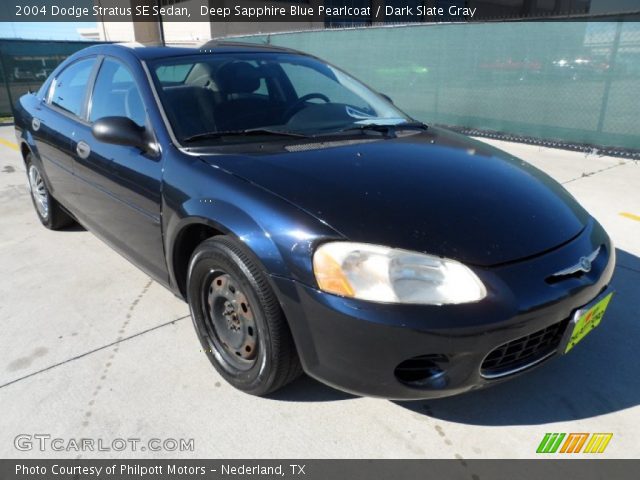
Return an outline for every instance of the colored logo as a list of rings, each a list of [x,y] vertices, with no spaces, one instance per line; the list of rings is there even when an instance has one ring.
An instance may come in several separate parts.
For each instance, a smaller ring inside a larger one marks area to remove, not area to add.
[[[591,453],[589,454],[603,453],[608,445],[613,435],[612,433],[595,433],[591,434],[587,433],[546,433],[538,447],[536,453],[550,454],[559,453]]]

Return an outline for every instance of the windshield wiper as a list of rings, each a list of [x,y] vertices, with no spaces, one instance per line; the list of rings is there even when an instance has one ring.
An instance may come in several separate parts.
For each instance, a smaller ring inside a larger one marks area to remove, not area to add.
[[[412,129],[426,130],[428,126],[421,122],[405,122],[403,123],[391,124],[369,123],[352,125],[337,131],[337,133],[360,131],[373,131],[380,132],[384,134],[395,132],[399,130]]]
[[[256,128],[254,129],[248,129],[228,131],[217,131],[205,132],[193,135],[183,139],[183,142],[191,142],[204,139],[214,139],[229,136],[252,136],[267,135],[305,138],[308,136],[299,133],[284,131],[262,128]]]

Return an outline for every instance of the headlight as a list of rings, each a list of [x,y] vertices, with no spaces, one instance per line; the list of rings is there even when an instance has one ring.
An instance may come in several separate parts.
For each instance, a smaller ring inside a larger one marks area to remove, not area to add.
[[[315,252],[313,258],[313,266],[315,277],[321,290],[343,296],[378,302],[440,305],[445,304],[455,304],[479,301],[486,296],[486,289],[478,277],[466,266],[456,261],[415,252],[361,243],[341,242],[331,242],[321,245]]]

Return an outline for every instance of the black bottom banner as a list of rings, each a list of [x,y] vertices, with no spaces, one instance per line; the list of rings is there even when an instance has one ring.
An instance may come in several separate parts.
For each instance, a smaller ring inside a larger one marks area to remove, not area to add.
[[[450,479],[471,480],[562,480],[576,479],[585,480],[605,479],[626,480],[637,479],[640,468],[640,460],[567,459],[563,460],[456,460],[0,460],[0,480],[26,480],[39,479],[82,480],[86,479],[125,480],[195,479],[210,480],[245,478],[257,479],[356,480]]]

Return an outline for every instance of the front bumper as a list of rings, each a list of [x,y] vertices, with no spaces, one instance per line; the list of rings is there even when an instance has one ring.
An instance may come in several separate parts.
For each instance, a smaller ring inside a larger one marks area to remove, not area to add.
[[[605,231],[593,220],[579,236],[559,248],[528,260],[486,269],[473,268],[487,287],[488,296],[479,303],[441,306],[379,304],[334,296],[295,281],[278,277],[272,277],[291,328],[304,369],[311,376],[331,386],[355,394],[405,400],[449,396],[495,383],[527,370],[558,354],[555,338],[559,344],[569,319],[575,310],[588,303],[605,290],[613,274],[615,259],[613,248]],[[495,375],[482,364],[495,349],[522,337],[537,338],[543,336],[549,343],[520,368],[497,370]],[[601,253],[594,261],[590,272],[551,282],[549,276],[575,262],[582,256],[595,250],[599,246],[603,247]]]

